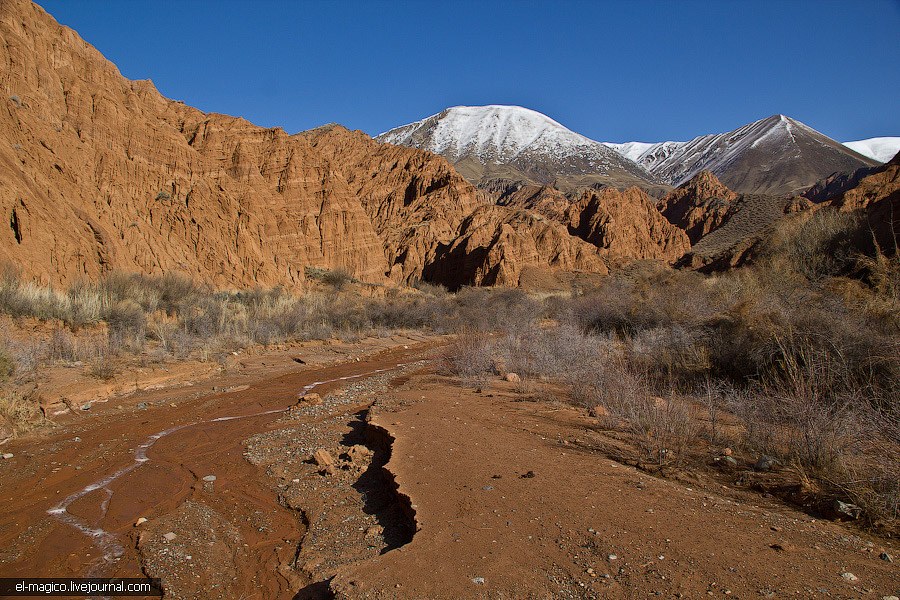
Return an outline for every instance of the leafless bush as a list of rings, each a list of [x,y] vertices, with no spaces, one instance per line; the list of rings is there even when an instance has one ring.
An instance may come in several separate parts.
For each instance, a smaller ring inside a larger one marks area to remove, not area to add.
[[[489,335],[477,332],[459,335],[454,341],[450,343],[443,354],[441,371],[445,374],[459,376],[465,386],[475,389],[483,389],[491,378],[496,372],[494,356],[495,352],[494,344]]]
[[[107,341],[94,344],[89,353],[88,366],[88,373],[92,376],[104,380],[112,379],[118,372],[115,362],[114,350]]]
[[[77,340],[68,330],[58,327],[51,332],[47,350],[47,358],[52,361],[75,362],[79,360],[79,349]]]
[[[786,268],[795,270],[811,281],[818,282],[825,278],[846,273],[855,263],[853,238],[860,225],[858,217],[852,213],[842,213],[836,209],[826,208],[816,212],[795,231],[786,231],[770,251],[768,264],[772,265],[782,260],[786,262]],[[780,271],[784,268],[775,268]]]
[[[0,393],[0,430],[4,429],[3,424],[15,435],[19,435],[35,428],[44,421],[44,416],[36,399],[30,395],[24,395],[16,391],[7,391]]]
[[[340,268],[328,271],[322,276],[322,281],[331,286],[337,291],[344,289],[348,284],[354,282],[355,280],[351,273],[344,269]]]
[[[682,383],[689,384],[707,377],[711,369],[711,362],[705,336],[702,330],[689,330],[679,325],[667,327],[658,327],[638,332],[629,342],[630,361],[637,370],[646,373],[659,387],[676,388]]]

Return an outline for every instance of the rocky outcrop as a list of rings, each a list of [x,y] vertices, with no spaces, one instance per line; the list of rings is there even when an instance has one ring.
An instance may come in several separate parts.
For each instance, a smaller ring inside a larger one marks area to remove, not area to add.
[[[421,150],[378,143],[362,133],[331,125],[292,136],[277,128],[261,128],[240,118],[203,112],[162,96],[149,81],[128,81],[99,52],[30,1],[6,0],[0,3],[0,58],[7,97],[0,100],[0,212],[8,225],[0,235],[0,262],[14,263],[29,279],[61,286],[115,271],[148,273],[179,272],[216,287],[303,286],[307,268],[343,268],[365,282],[406,284],[420,278],[449,285],[519,285],[524,273],[568,271],[605,274],[608,259],[651,258],[672,261],[687,249],[687,237],[663,219],[649,198],[637,189],[588,191],[575,203],[551,186],[528,186],[499,178],[490,197],[467,182],[443,157]]]
[[[502,196],[497,200],[498,204],[515,208],[531,210],[560,223],[566,223],[566,211],[572,203],[560,190],[550,186],[543,186],[529,185],[521,187]]]
[[[611,259],[656,259],[673,263],[690,249],[690,242],[685,232],[670,223],[661,215],[648,195],[636,187],[622,191],[612,188],[585,191],[580,200],[571,204],[564,212],[568,227],[571,233],[603,250],[603,255]]]
[[[900,191],[900,152],[891,161],[880,167],[871,170],[852,187],[837,194],[830,199],[830,204],[845,212],[865,208],[880,202],[891,199],[895,200]]]
[[[723,224],[727,217],[733,201],[739,196],[722,184],[711,171],[702,171],[661,199],[658,209],[668,221],[686,232],[692,244],[696,243],[704,236]]]
[[[426,265],[424,272],[426,280],[444,282],[453,290],[465,285],[495,285],[518,286],[525,269],[537,269],[550,273],[555,271],[582,272],[606,274],[608,270],[598,248],[570,235],[564,226],[531,211],[498,206],[484,206],[477,209],[463,221],[455,241],[435,254],[433,260]]]
[[[479,206],[487,204],[487,198],[467,182],[441,157],[414,149],[378,143],[361,132],[352,132],[340,126],[326,126],[300,135],[323,153],[346,182],[353,195],[359,199],[384,247],[391,280],[404,283],[421,278],[424,265],[434,259],[434,254],[453,241],[464,218]]]
[[[891,256],[896,256],[900,247],[900,152],[891,161],[873,171],[860,179],[856,186],[843,192],[830,200],[829,204],[844,212],[861,211],[864,216],[861,222],[858,243],[863,250],[870,253],[877,250]]]
[[[149,81],[127,81],[100,53],[29,1],[7,0],[0,4],[0,60],[6,67],[2,76],[9,94],[0,110],[0,210],[11,225],[0,239],[0,260],[16,264],[28,277],[62,285],[82,278],[95,279],[112,270],[143,272],[179,271],[217,286],[301,285],[305,266],[345,267],[364,280],[381,281],[390,269],[381,242],[365,210],[328,158],[300,136],[289,136],[281,129],[264,129],[238,118],[205,113],[162,97]]]

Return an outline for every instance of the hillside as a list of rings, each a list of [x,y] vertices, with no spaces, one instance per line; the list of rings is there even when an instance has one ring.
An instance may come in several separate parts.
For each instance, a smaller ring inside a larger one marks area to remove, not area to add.
[[[797,120],[781,115],[774,115],[726,133],[703,135],[686,142],[662,142],[649,144],[637,142],[608,145],[644,168],[660,180],[674,186],[679,186],[701,171],[709,170],[732,190],[740,193],[778,195],[797,193],[836,172],[846,172],[878,163],[827,137]]]
[[[441,157],[422,150],[378,142],[334,124],[291,136],[280,129],[264,129],[240,118],[203,112],[162,96],[149,81],[129,81],[94,48],[31,2],[17,0],[3,3],[0,18],[1,59],[8,65],[3,81],[10,92],[0,113],[0,211],[8,215],[9,229],[0,238],[0,261],[14,265],[27,279],[58,285],[99,278],[114,271],[145,273],[179,272],[216,287],[304,286],[306,269],[344,269],[364,282],[407,283],[424,277],[454,287],[462,282],[517,284],[521,270],[606,272],[610,249],[587,244],[560,224],[548,224],[525,208],[496,206],[485,211],[490,201]],[[574,134],[558,137],[550,126],[524,146],[498,147],[488,140],[480,147],[522,158],[537,148],[552,149],[558,163],[544,166],[544,176],[562,164],[589,174],[600,167],[629,181],[641,181],[642,170],[601,145]],[[473,223],[480,232],[516,230],[518,239],[504,242],[505,251],[491,253],[490,267],[459,253],[472,245]],[[626,210],[637,219],[621,225],[650,237],[654,216]],[[632,245],[633,258],[657,257],[658,252]],[[488,271],[508,274],[501,277],[480,275]]]

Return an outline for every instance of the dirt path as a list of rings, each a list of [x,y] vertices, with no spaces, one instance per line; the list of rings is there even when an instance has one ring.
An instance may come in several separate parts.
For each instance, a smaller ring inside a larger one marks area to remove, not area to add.
[[[898,558],[897,543],[867,536],[841,524],[819,521],[770,499],[708,481],[696,486],[656,478],[606,458],[611,439],[584,412],[553,400],[523,401],[510,384],[497,380],[481,394],[466,390],[433,373],[428,357],[434,341],[397,348],[361,360],[263,378],[245,388],[179,402],[177,390],[160,395],[146,412],[133,407],[65,425],[51,436],[16,446],[15,470],[4,460],[0,491],[0,574],[5,576],[89,574],[161,576],[172,598],[794,598],[881,598],[899,594],[898,564],[879,558],[883,552]],[[322,400],[285,412],[301,392],[317,381]],[[327,450],[335,462],[332,470],[309,459],[316,450]],[[138,516],[149,520],[135,528]]]
[[[656,478],[605,458],[602,450],[610,441],[583,412],[555,402],[525,402],[503,381],[481,394],[446,386],[445,379],[433,377],[411,382],[388,399],[375,405],[373,420],[395,437],[389,468],[402,491],[412,499],[419,530],[411,543],[396,551],[340,569],[329,585],[338,598],[701,598],[878,598],[898,594],[900,575],[897,565],[878,558],[883,550],[897,558],[897,546],[831,522],[823,522],[756,495],[722,487],[711,492]]]

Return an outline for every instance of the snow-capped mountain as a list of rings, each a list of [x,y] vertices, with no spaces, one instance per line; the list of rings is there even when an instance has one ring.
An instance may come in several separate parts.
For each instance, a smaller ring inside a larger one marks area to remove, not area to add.
[[[564,188],[566,183],[581,185],[596,183],[618,186],[656,184],[655,179],[642,168],[601,143],[576,133],[543,114],[518,106],[489,105],[452,107],[422,120],[390,130],[376,137],[378,141],[424,149],[445,156],[469,180],[479,185],[498,178],[529,183],[554,184]]]
[[[836,172],[850,172],[862,167],[873,166],[875,162],[798,121],[782,115],[777,115],[748,124],[727,133],[703,135],[686,142],[663,142],[650,144],[638,142],[620,144],[606,143],[609,147],[638,164],[662,181],[671,185],[679,185],[703,170],[709,170],[731,189],[743,193],[770,194],[780,195],[799,191]]]
[[[878,137],[856,141],[844,142],[844,145],[859,153],[882,163],[888,163],[900,150],[900,137]]]

